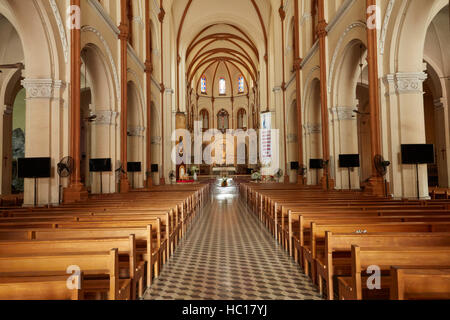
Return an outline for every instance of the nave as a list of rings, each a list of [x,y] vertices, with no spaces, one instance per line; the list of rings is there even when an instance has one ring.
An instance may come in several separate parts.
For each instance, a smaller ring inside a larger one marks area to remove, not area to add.
[[[308,277],[302,271],[300,267],[277,243],[268,231],[250,212],[240,197],[236,186],[224,188],[216,186],[212,192],[211,202],[204,207],[172,258],[164,268],[161,274],[144,298],[151,300],[319,300],[320,296],[316,288]]]

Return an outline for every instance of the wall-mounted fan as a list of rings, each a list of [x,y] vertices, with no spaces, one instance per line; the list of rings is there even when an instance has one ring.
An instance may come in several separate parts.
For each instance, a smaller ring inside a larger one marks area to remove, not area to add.
[[[275,175],[276,178],[279,179],[283,176],[283,171],[282,169],[278,169],[278,170]]]
[[[306,166],[302,165],[304,166],[302,166],[299,168],[299,172],[301,176],[306,176],[308,170]]]
[[[177,177],[175,174],[175,172],[176,171],[170,170],[169,174],[169,178],[171,185]]]
[[[69,157],[65,157],[62,159],[60,161],[57,165],[57,171],[59,178],[60,176],[59,183],[59,200],[61,204],[61,191],[62,187],[61,182],[61,178],[67,178],[71,176],[73,172],[74,168],[74,160],[72,157],[68,156]]]
[[[376,169],[379,176],[383,178],[385,186],[385,196],[388,197],[388,194],[387,181],[385,177],[387,173],[387,170],[391,163],[390,162],[385,160],[382,155],[376,155],[374,158],[374,163],[375,169]]]
[[[72,157],[64,157],[57,165],[57,169],[58,175],[62,178],[66,178],[70,176],[73,172],[74,166],[74,161]]]
[[[116,165],[116,169],[115,171],[116,175],[116,179],[120,181],[121,176],[126,173],[123,167],[123,165],[121,161],[119,160],[117,160]]]

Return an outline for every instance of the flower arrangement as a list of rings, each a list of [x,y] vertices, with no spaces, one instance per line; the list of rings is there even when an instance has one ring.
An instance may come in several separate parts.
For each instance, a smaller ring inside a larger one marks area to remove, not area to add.
[[[259,181],[260,181],[262,177],[260,173],[258,172],[254,172],[251,176],[252,180]]]
[[[190,169],[191,173],[193,176],[194,181],[197,181],[198,180],[198,176],[197,174],[199,170],[199,168],[197,166],[193,165]]]
[[[190,167],[191,174],[192,173],[198,173],[199,169],[197,166],[194,165]]]
[[[227,178],[223,178],[222,182],[221,183],[221,187],[228,187],[228,179]]]

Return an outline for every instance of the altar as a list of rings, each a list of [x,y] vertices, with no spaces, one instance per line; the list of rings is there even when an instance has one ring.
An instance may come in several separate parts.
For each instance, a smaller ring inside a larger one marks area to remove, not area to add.
[[[215,175],[227,176],[231,174],[236,174],[236,168],[234,167],[214,167],[212,170]]]

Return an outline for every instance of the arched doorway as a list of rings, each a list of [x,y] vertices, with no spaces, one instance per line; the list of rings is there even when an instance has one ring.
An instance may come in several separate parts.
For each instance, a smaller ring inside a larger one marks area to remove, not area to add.
[[[362,183],[371,177],[372,160],[371,154],[370,131],[370,118],[368,100],[367,60],[366,62],[367,51],[366,47],[362,41],[358,38],[349,41],[342,51],[340,60],[335,70],[334,82],[332,98],[334,119],[333,117],[334,137],[334,157],[337,161],[340,155],[353,154],[359,154],[361,167],[349,170],[346,168],[340,168],[336,161],[336,187],[340,189],[359,189]]]
[[[160,118],[158,110],[160,110],[155,105],[152,98],[151,111],[151,139],[152,147],[151,145],[152,161],[152,165],[158,166],[157,171],[155,169],[152,174],[153,182],[156,186],[160,184],[161,173],[161,135]]]
[[[306,100],[305,120],[306,140],[305,146],[306,150],[306,157],[308,165],[307,184],[310,185],[319,185],[321,177],[323,176],[323,170],[311,169],[310,166],[310,159],[323,159],[322,136],[321,106],[320,89],[320,80],[316,78],[311,81]]]
[[[128,162],[140,162],[143,170],[144,167],[144,137],[145,129],[143,125],[142,102],[140,98],[138,89],[135,83],[129,80],[128,85],[127,122],[128,120],[127,129],[127,158]],[[144,184],[144,176],[143,171],[139,172],[128,172],[128,178],[132,188],[143,188]]]
[[[288,149],[288,164],[292,162],[299,162],[298,155],[299,157],[298,148],[298,126],[297,119],[298,121],[297,112],[297,103],[295,99],[291,105],[288,111],[288,133],[287,137]],[[297,182],[298,175],[297,170],[290,170],[290,165],[288,165],[289,174],[290,182],[293,183]]]
[[[26,92],[21,84],[24,56],[24,52],[20,38],[16,30],[7,18],[0,14],[0,30],[2,30],[0,37],[0,78],[1,98],[4,106],[2,110],[1,126],[2,140],[1,157],[2,161],[1,170],[1,177],[2,181],[1,194],[24,193],[24,180],[18,178],[17,163],[17,159],[25,157],[25,121],[26,103],[25,105]]]
[[[433,144],[435,151],[435,163],[428,165],[428,183],[429,187],[441,187],[448,188],[450,183],[449,170],[450,165],[449,156],[449,119],[448,96],[450,89],[450,68],[448,65],[448,57],[450,53],[450,44],[445,39],[450,39],[449,12],[449,6],[447,5],[434,17],[428,29],[425,42],[424,51],[424,61],[426,64],[427,79],[423,82],[424,100],[425,132],[426,144]]]
[[[114,99],[114,94],[111,75],[101,49],[92,43],[88,43],[83,48],[81,54],[82,63],[81,70],[81,131],[80,129],[81,178],[88,191],[95,194],[102,193],[111,193],[115,192],[115,180],[114,167],[112,172],[96,173],[90,172],[89,163],[90,159],[97,159],[110,158],[112,163],[115,164],[115,155],[112,150],[115,150],[115,129],[117,114],[113,109],[115,104]]]

